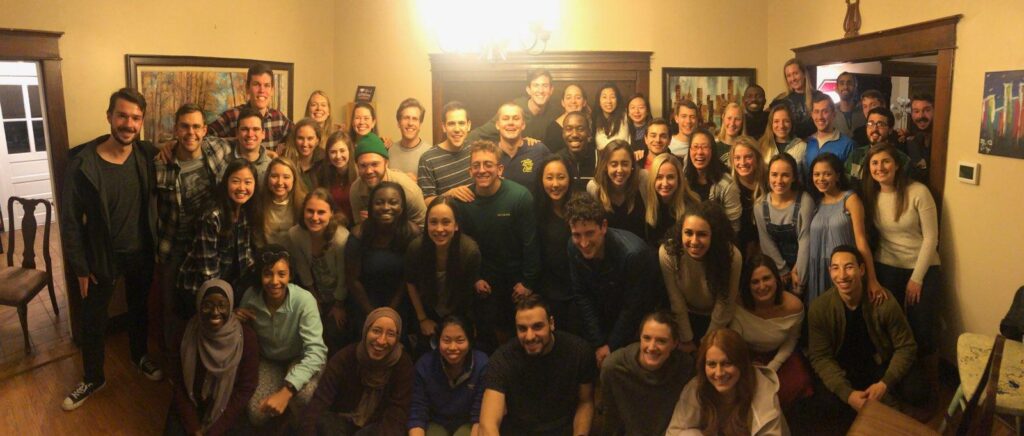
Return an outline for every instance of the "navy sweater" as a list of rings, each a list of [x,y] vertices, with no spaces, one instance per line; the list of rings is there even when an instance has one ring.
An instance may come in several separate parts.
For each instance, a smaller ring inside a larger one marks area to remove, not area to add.
[[[488,356],[481,351],[471,350],[468,372],[468,377],[462,376],[455,387],[451,387],[442,366],[443,357],[436,350],[421,357],[416,363],[414,387],[408,424],[408,428],[418,428],[427,429],[430,422],[443,426],[451,432],[465,424],[474,424],[478,422],[483,390],[482,378],[488,363]]]

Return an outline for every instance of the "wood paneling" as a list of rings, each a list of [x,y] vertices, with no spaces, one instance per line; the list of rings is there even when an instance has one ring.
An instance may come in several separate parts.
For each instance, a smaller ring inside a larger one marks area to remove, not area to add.
[[[560,113],[559,101],[563,87],[573,82],[582,86],[593,106],[597,89],[605,82],[616,83],[625,99],[637,91],[649,96],[651,52],[603,52],[550,52],[537,55],[510,54],[506,60],[490,62],[473,55],[447,54],[430,54],[432,73],[432,113],[439,115],[447,102],[458,100],[464,103],[474,126],[478,126],[490,120],[499,106],[503,103],[525,94],[525,79],[529,70],[543,68],[550,70],[553,77],[554,92],[550,101]],[[444,139],[441,123],[442,116],[433,116],[435,143]]]

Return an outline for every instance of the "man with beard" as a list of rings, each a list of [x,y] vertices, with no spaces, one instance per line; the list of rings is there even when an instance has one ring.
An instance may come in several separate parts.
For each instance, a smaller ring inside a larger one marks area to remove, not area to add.
[[[354,157],[359,177],[352,184],[350,190],[350,202],[356,225],[368,218],[369,197],[370,191],[383,181],[398,183],[404,191],[409,220],[419,226],[424,224],[426,207],[421,189],[408,175],[400,171],[389,168],[389,152],[381,139],[374,133],[370,132],[358,141],[355,148]]]
[[[504,177],[522,185],[533,193],[537,178],[534,172],[537,166],[551,154],[548,148],[542,142],[527,146],[523,136],[524,122],[524,112],[521,107],[513,103],[506,103],[498,108],[496,125],[499,131],[499,139],[498,146],[501,150],[501,163],[506,169]]]
[[[501,434],[522,435],[589,435],[594,409],[593,385],[598,373],[591,349],[585,341],[567,332],[555,332],[555,319],[550,316],[547,305],[536,295],[531,295],[517,303],[515,308],[516,342],[510,341],[495,352],[490,361],[484,381],[484,392],[480,412],[479,427],[481,435],[490,436]]]
[[[184,327],[184,323],[194,312],[194,303],[176,293],[174,285],[176,280],[177,272],[191,247],[196,234],[195,224],[214,203],[214,189],[221,177],[231,155],[231,146],[223,139],[212,135],[206,136],[207,129],[201,108],[188,102],[176,111],[174,128],[173,157],[167,162],[159,160],[155,163],[159,238],[157,257],[163,304],[164,337],[169,348],[177,330]]]
[[[591,134],[589,118],[582,112],[569,112],[563,120],[562,133],[566,148],[560,150],[557,154],[565,159],[568,165],[572,165],[576,176],[571,188],[573,192],[585,192],[587,183],[594,178],[597,158],[597,154],[595,146],[591,139]]]
[[[102,136],[73,149],[61,200],[62,232],[68,268],[75,273],[80,301],[81,344],[84,375],[82,382],[63,400],[62,408],[67,411],[75,410],[94,393],[105,386],[103,336],[106,328],[108,307],[118,279],[124,276],[129,318],[129,345],[133,364],[148,378],[155,381],[162,379],[162,371],[147,357],[147,296],[152,278],[154,249],[156,245],[156,204],[153,200],[155,147],[139,139],[146,108],[146,99],[134,89],[123,88],[110,95],[107,112],[110,134]]]
[[[752,84],[745,91],[742,99],[745,111],[745,118],[744,125],[746,129],[746,135],[758,139],[762,136],[767,126],[768,118],[768,112],[764,110],[766,99],[764,90],[760,85]]]
[[[532,144],[544,137],[548,126],[560,115],[560,109],[547,104],[553,92],[552,75],[547,69],[528,70],[526,89],[527,96],[516,98],[511,102],[522,109],[524,126],[522,136],[526,138],[527,144]],[[485,140],[495,142],[499,140],[498,115],[483,125],[471,131],[468,139],[470,143],[480,140]]]
[[[274,91],[274,81],[273,70],[266,64],[255,64],[248,69],[246,77],[246,89],[248,101],[243,104],[227,110],[208,126],[209,130],[217,136],[224,138],[234,138],[240,121],[240,111],[244,108],[250,108],[256,110],[259,115],[264,132],[263,145],[270,150],[279,152],[278,147],[283,145],[286,137],[293,127],[292,123],[288,117],[278,110],[270,107]]]
[[[866,112],[862,111],[860,106],[856,100],[857,92],[857,79],[851,72],[843,72],[836,78],[836,89],[840,99],[837,106],[837,112],[832,125],[844,135],[848,137],[852,137],[852,132],[859,127],[865,124],[866,120]]]
[[[572,245],[569,246],[569,263],[572,288],[582,325],[583,336],[595,350],[596,365],[600,367],[608,354],[632,342],[643,314],[649,310],[659,271],[657,256],[642,239],[628,231],[609,227],[602,207],[591,195],[579,195],[572,198],[566,206],[565,216],[570,228]]]
[[[886,143],[895,144],[897,139],[894,127],[895,117],[889,109],[884,107],[877,107],[870,110],[867,117],[866,130],[870,143],[854,149],[845,163],[845,170],[854,186],[859,186],[864,170],[868,167],[865,158],[870,148]],[[897,159],[901,167],[905,170],[910,157],[897,149],[898,154]]]
[[[908,134],[906,151],[910,158],[909,169],[910,176],[920,182],[927,184],[930,163],[934,101],[932,95],[918,94],[911,97],[911,117],[914,129]]]
[[[470,156],[466,140],[471,125],[465,105],[458,101],[451,101],[443,107],[442,129],[446,136],[445,140],[425,152],[420,158],[418,172],[418,184],[425,198],[425,204],[430,204],[436,196],[443,195],[450,196],[465,202],[473,201],[473,195],[468,186],[473,182],[468,170],[470,165]]]
[[[503,342],[511,335],[513,302],[533,293],[540,279],[540,245],[536,235],[537,227],[532,196],[528,190],[514,181],[501,178],[504,168],[499,159],[501,152],[495,144],[487,141],[477,141],[470,146],[471,165],[469,170],[474,182],[471,188],[474,195],[474,201],[456,203],[460,229],[478,243],[482,260],[480,280],[475,283],[478,307],[473,311],[477,316],[481,349],[492,351],[497,342]]]
[[[865,124],[853,129],[851,137],[857,145],[868,145],[870,141],[867,135],[866,128],[866,122],[869,112],[874,108],[883,106],[883,96],[878,90],[870,89],[863,92],[860,99],[860,107],[865,119]],[[890,129],[894,129],[894,125],[889,124]]]

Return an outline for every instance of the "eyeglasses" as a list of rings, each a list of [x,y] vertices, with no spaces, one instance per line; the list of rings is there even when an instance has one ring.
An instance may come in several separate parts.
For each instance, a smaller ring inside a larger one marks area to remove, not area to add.
[[[278,252],[271,251],[267,251],[261,254],[261,260],[265,263],[274,262],[281,259],[289,259],[290,256],[287,250],[276,251]]]
[[[888,123],[883,121],[867,121],[866,124],[867,127],[873,127],[884,128],[889,127]]]

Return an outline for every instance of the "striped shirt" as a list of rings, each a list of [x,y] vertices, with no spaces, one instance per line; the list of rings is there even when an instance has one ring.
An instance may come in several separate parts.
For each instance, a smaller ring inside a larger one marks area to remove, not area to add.
[[[464,147],[454,152],[448,151],[438,146],[434,146],[421,156],[418,169],[418,184],[425,198],[440,195],[455,187],[469,185],[473,182],[469,173],[470,161],[470,155],[468,147]]]

